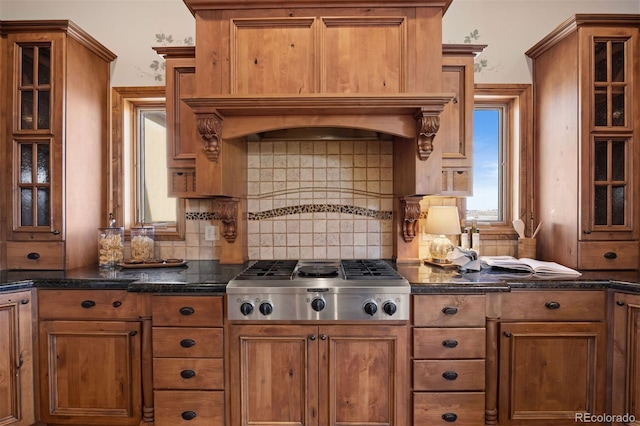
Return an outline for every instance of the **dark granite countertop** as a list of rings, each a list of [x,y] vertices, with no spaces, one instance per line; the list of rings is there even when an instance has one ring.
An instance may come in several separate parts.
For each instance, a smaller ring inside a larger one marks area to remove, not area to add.
[[[247,267],[249,263],[241,265],[222,265],[216,261],[197,261],[190,261],[185,266],[166,268],[123,269],[119,267],[106,269],[97,266],[63,271],[0,271],[0,292],[13,291],[30,288],[71,289],[123,289],[133,292],[181,293],[225,293],[227,282]],[[618,290],[640,293],[640,276],[638,271],[594,271],[584,272],[580,278],[566,277],[539,278],[523,273],[499,272],[488,270],[464,273],[457,270],[423,265],[398,264],[397,269],[411,284],[412,294],[463,293],[475,293],[502,292],[517,288],[579,289],[610,288]]]

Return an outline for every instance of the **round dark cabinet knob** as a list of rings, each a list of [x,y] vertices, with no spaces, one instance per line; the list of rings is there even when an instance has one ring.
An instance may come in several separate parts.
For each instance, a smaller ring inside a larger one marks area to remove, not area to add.
[[[252,313],[254,308],[252,303],[247,302],[243,302],[240,307],[240,312],[241,310],[242,315],[246,316]]]
[[[196,376],[196,375],[195,371],[191,370],[182,370],[180,374],[182,378],[186,379],[190,379]]]
[[[314,311],[319,312],[323,310],[326,306],[326,303],[324,299],[320,298],[314,298],[311,302],[311,306]]]
[[[365,312],[366,313],[371,316],[373,316],[377,311],[377,306],[375,302],[366,302],[363,308]]]
[[[181,417],[185,420],[192,420],[196,418],[197,416],[196,412],[192,411],[184,411],[181,415]]]
[[[273,311],[273,305],[269,302],[264,302],[260,304],[259,309],[262,314],[266,316],[266,315],[270,315]]]
[[[457,415],[454,413],[446,413],[442,415],[442,419],[447,422],[455,422],[457,419]]]

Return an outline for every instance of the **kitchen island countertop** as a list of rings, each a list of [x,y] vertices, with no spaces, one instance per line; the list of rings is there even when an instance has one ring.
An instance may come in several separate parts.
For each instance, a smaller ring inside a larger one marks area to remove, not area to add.
[[[239,265],[223,265],[216,261],[208,261],[196,260],[179,267],[127,269],[119,267],[111,268],[88,267],[64,271],[0,271],[0,292],[14,291],[28,288],[83,289],[125,289],[132,292],[183,293],[225,293],[227,283],[248,266],[251,262]],[[411,264],[399,264],[396,269],[410,282],[412,294],[447,293],[480,293],[509,291],[513,288],[543,288],[584,289],[607,288],[640,293],[640,276],[638,271],[585,271],[581,277],[556,277],[542,278],[523,273],[499,272],[488,270],[480,272],[461,272],[456,269],[447,269],[434,266]]]

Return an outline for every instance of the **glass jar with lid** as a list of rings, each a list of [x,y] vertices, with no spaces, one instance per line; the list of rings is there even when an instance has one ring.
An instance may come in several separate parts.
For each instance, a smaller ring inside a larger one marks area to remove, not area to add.
[[[117,265],[123,261],[123,253],[124,231],[124,227],[108,227],[104,228],[98,228],[99,265],[101,267],[112,267]]]
[[[154,226],[142,226],[140,227],[133,227],[130,229],[131,243],[131,256],[132,260],[141,261],[155,260],[154,233]]]

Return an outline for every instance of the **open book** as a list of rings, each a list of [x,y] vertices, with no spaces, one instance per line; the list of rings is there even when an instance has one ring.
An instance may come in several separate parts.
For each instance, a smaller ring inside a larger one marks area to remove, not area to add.
[[[529,258],[517,258],[510,256],[481,256],[479,259],[481,263],[485,264],[489,267],[528,272],[538,275],[557,275],[579,277],[581,273],[558,263],[549,261],[542,261]]]

